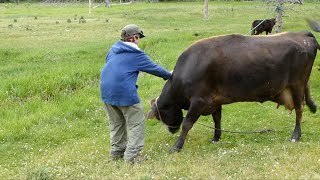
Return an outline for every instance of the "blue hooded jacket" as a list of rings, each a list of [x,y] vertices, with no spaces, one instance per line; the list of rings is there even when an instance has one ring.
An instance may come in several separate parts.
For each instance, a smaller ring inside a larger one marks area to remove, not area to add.
[[[136,84],[139,72],[140,71],[146,72],[162,78],[166,80],[171,77],[171,73],[162,67],[156,64],[141,50],[131,46],[121,41],[117,41],[111,48],[106,58],[106,63],[102,70],[101,75],[100,86],[101,98],[104,103],[119,106],[128,106],[139,103],[140,99],[137,92],[138,87]]]

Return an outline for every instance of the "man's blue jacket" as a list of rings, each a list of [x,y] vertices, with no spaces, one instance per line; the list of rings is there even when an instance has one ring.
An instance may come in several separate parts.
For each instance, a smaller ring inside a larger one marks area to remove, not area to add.
[[[141,102],[137,92],[138,87],[136,84],[139,72],[140,71],[155,75],[156,76],[161,77],[166,80],[171,77],[171,73],[162,67],[156,64],[141,50],[121,41],[117,41],[111,48],[109,52],[106,57],[106,63],[102,70],[101,75],[100,86],[101,98],[104,103],[119,106],[128,106]]]

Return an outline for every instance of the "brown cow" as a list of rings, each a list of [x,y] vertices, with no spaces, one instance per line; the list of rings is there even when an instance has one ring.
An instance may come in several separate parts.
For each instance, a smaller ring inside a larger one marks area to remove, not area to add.
[[[251,29],[251,35],[258,35],[265,31],[267,36],[269,32],[270,33],[271,33],[273,28],[276,23],[276,19],[274,18],[270,19],[262,20],[257,20],[253,21]]]
[[[221,117],[222,105],[238,102],[259,102],[272,101],[280,105],[284,105],[287,109],[291,110],[295,109],[296,117],[296,122],[294,130],[290,140],[293,142],[298,141],[301,135],[301,122],[305,102],[308,107],[314,114],[318,108],[311,98],[308,81],[317,52],[320,47],[312,33],[308,32],[288,32],[269,36],[256,36],[230,35],[207,38],[194,43],[181,54],[174,69],[172,78],[166,82],[160,95],[155,102],[153,99],[151,110],[148,114],[148,118],[156,118],[166,124],[171,133],[177,132],[182,124],[182,130],[178,139],[170,152],[181,151],[188,132],[201,115],[212,115],[215,125],[214,135],[212,141],[217,143],[221,136]],[[185,118],[183,118],[182,109],[188,110]]]

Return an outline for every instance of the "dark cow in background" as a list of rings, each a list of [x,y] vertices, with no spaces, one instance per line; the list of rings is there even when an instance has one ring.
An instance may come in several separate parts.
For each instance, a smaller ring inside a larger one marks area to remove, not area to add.
[[[273,28],[276,23],[276,19],[274,18],[270,19],[262,20],[257,20],[253,21],[251,28],[251,35],[258,35],[265,31],[267,36],[269,32],[270,33],[271,33]]]
[[[312,29],[313,30],[317,32],[320,32],[320,25],[317,21],[309,19],[307,19],[307,21],[309,25]]]
[[[171,151],[171,152],[180,151],[184,144],[187,134],[201,115],[212,115],[215,126],[214,135],[212,141],[217,143],[221,136],[221,119],[222,105],[238,102],[258,102],[273,101],[279,105],[283,105],[290,110],[295,110],[296,116],[296,121],[294,130],[290,140],[293,142],[298,141],[301,135],[301,121],[305,103],[314,114],[317,110],[317,106],[311,98],[309,84],[309,78],[317,52],[320,47],[312,33],[308,32],[289,32],[266,36],[255,36],[231,35],[221,36],[204,39],[194,43],[181,54],[174,69],[172,78],[167,81],[159,97],[155,100],[151,100],[151,110],[148,114],[148,118],[155,118],[162,121],[168,128],[171,133],[177,132],[182,124],[182,130],[178,139]],[[184,119],[182,109],[188,110]]]

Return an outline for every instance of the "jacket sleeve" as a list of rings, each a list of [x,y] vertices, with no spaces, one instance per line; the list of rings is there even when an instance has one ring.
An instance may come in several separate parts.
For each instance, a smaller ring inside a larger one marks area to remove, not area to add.
[[[164,68],[162,66],[158,65],[151,60],[145,53],[140,53],[137,58],[139,59],[138,63],[138,67],[137,67],[139,71],[142,71],[156,76],[161,77],[165,80],[169,79],[172,75],[171,73]]]

